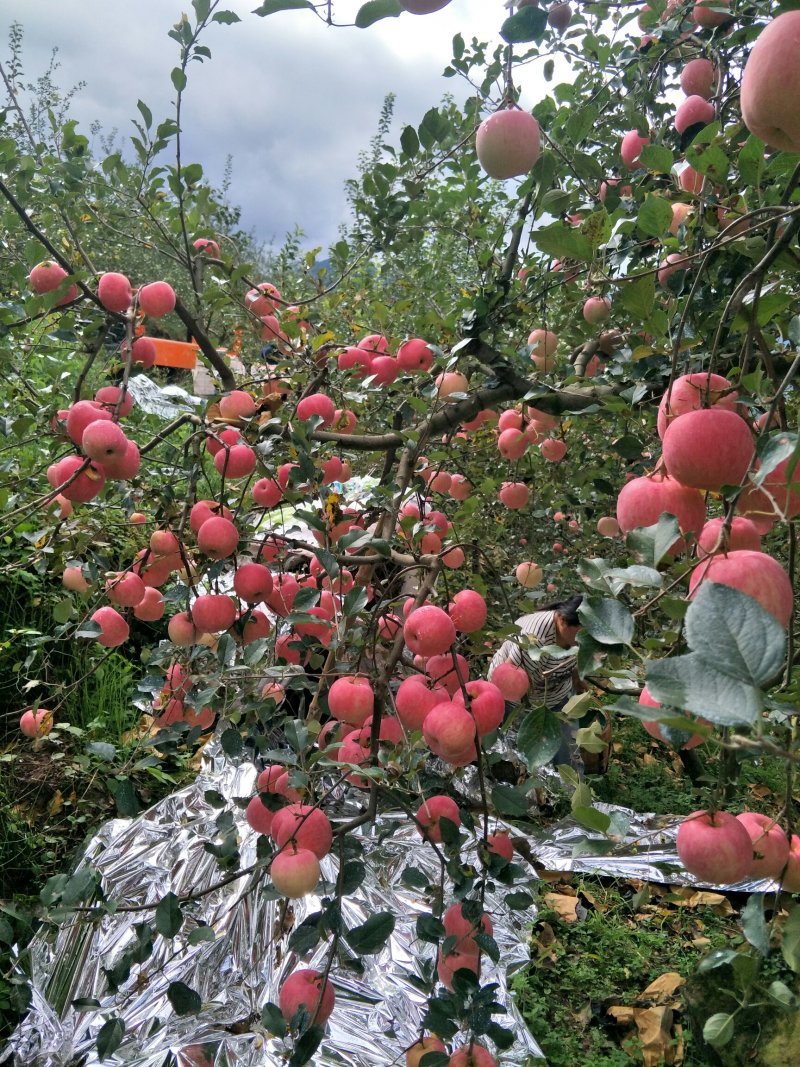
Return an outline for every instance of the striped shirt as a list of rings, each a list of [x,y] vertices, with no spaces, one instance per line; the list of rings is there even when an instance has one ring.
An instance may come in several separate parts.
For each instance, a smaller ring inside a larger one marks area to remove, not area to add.
[[[506,640],[494,656],[490,664],[487,677],[490,681],[495,669],[502,664],[509,663],[524,669],[529,676],[530,685],[526,699],[529,704],[555,707],[573,695],[573,673],[577,660],[577,653],[561,658],[546,652],[533,656],[526,653],[525,649],[544,648],[557,645],[555,611],[540,611],[520,617],[515,623],[521,631],[521,637]]]

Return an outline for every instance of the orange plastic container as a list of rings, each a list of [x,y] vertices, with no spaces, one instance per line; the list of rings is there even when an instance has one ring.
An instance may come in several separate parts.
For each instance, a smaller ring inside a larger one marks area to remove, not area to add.
[[[188,369],[193,369],[197,362],[198,346],[193,343],[181,342],[169,339],[157,338],[152,338],[156,351],[155,365]]]

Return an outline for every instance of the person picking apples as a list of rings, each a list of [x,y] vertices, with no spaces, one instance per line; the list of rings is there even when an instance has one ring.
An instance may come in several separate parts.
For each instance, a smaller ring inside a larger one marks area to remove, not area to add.
[[[581,594],[565,600],[551,603],[515,621],[523,637],[506,639],[492,658],[487,677],[497,685],[512,704],[524,697],[531,707],[544,706],[554,712],[560,712],[574,694],[584,692],[587,687],[576,671],[577,652],[566,657],[546,652],[553,646],[566,650],[574,649],[577,634],[581,626],[578,609],[583,599]],[[569,764],[583,777],[584,766],[576,740],[577,724],[561,722],[562,744],[551,761],[552,765]]]

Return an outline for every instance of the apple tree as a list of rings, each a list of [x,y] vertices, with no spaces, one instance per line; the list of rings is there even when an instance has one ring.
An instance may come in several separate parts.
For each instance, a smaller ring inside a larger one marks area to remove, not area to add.
[[[800,862],[793,793],[797,749],[794,615],[796,433],[798,203],[798,13],[790,4],[584,3],[498,9],[498,39],[486,43],[459,32],[445,75],[472,87],[466,104],[450,94],[392,141],[387,127],[349,186],[353,218],[323,265],[311,254],[279,280],[263,277],[224,204],[181,150],[183,99],[216,29],[241,20],[212,0],[198,0],[173,28],[175,112],[159,121],[140,101],[131,150],[97,158],[68,118],[44,135],[30,127],[11,76],[0,180],[12,293],[1,309],[9,433],[36,431],[35,460],[11,472],[3,534],[67,590],[51,636],[31,650],[19,688],[29,693],[19,727],[39,745],[64,738],[58,683],[42,681],[41,660],[51,642],[91,641],[98,659],[132,641],[143,663],[141,690],[151,700],[155,752],[195,746],[215,728],[229,759],[254,750],[261,773],[245,819],[260,837],[258,877],[291,900],[316,889],[321,857],[353,847],[353,832],[385,808],[407,812],[448,875],[448,894],[432,903],[425,930],[438,949],[426,1027],[408,1063],[493,1064],[514,1035],[473,1006],[481,1000],[481,959],[498,954],[482,904],[489,881],[515,887],[513,844],[490,820],[523,814],[560,742],[559,717],[549,708],[524,708],[518,734],[519,776],[511,786],[494,781],[506,702],[525,695],[485,678],[489,656],[517,616],[579,587],[583,594],[577,664],[613,711],[640,718],[659,739],[682,750],[708,739],[724,753],[712,803],[682,823],[677,850],[688,873],[718,884],[765,876],[782,887],[771,908],[772,934],[795,970]],[[163,340],[182,341],[216,378],[217,391],[204,406],[159,423],[136,405],[136,377],[149,373]],[[294,1064],[312,1058],[336,1003],[327,974],[300,969],[283,986],[266,1018],[297,1038]],[[786,760],[786,806],[765,821],[726,813],[739,762],[770,753]],[[479,779],[482,869],[468,872],[457,858],[469,821],[449,786],[469,766]],[[380,18],[434,18],[448,0],[369,0],[354,15],[365,31]],[[745,930],[749,998],[771,944],[758,894]],[[612,828],[584,780],[561,768],[577,820],[600,835]],[[279,11],[335,22],[331,4],[268,0],[249,18],[257,30]],[[57,345],[69,369],[38,394],[25,386],[32,366],[44,367]],[[344,782],[361,798],[358,816],[337,820],[330,792]],[[708,1019],[704,1038],[721,1048],[735,1033],[736,1011]],[[218,853],[222,870],[236,870],[238,830],[230,818]],[[335,911],[318,926],[334,960],[342,932]],[[416,778],[433,754],[445,767],[419,800]],[[593,725],[578,733],[588,752],[605,746]],[[391,916],[381,916],[372,952],[391,932]],[[333,901],[357,886],[339,879]]]

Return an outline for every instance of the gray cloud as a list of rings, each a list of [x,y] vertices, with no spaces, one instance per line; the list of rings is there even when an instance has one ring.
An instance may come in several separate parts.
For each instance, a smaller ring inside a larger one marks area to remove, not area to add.
[[[448,90],[465,94],[457,82],[440,78],[449,59],[452,35],[465,27],[465,37],[497,29],[503,16],[501,0],[453,0],[452,8],[422,19],[406,15],[366,30],[328,28],[305,12],[282,13],[262,19],[250,14],[254,4],[229,0],[243,21],[231,27],[213,27],[204,40],[214,55],[210,62],[191,65],[184,107],[185,158],[201,162],[210,181],[221,182],[226,157],[233,156],[231,200],[243,209],[242,223],[262,240],[278,241],[297,224],[306,232],[308,247],[331,243],[347,213],[343,182],[357,173],[356,159],[375,132],[382,102],[388,92],[397,93],[395,133],[407,122],[418,123],[426,110]],[[13,16],[25,27],[24,62],[29,78],[43,71],[54,43],[58,45],[60,68],[56,79],[64,89],[83,79],[87,85],[73,102],[72,113],[85,130],[96,119],[106,132],[116,128],[124,142],[130,136],[137,98],[146,101],[157,120],[170,114],[174,92],[169,76],[179,50],[166,34],[180,16],[180,6],[170,0],[137,0],[135,6],[118,0],[31,0]],[[353,16],[360,3],[346,0],[335,5],[340,19]]]

